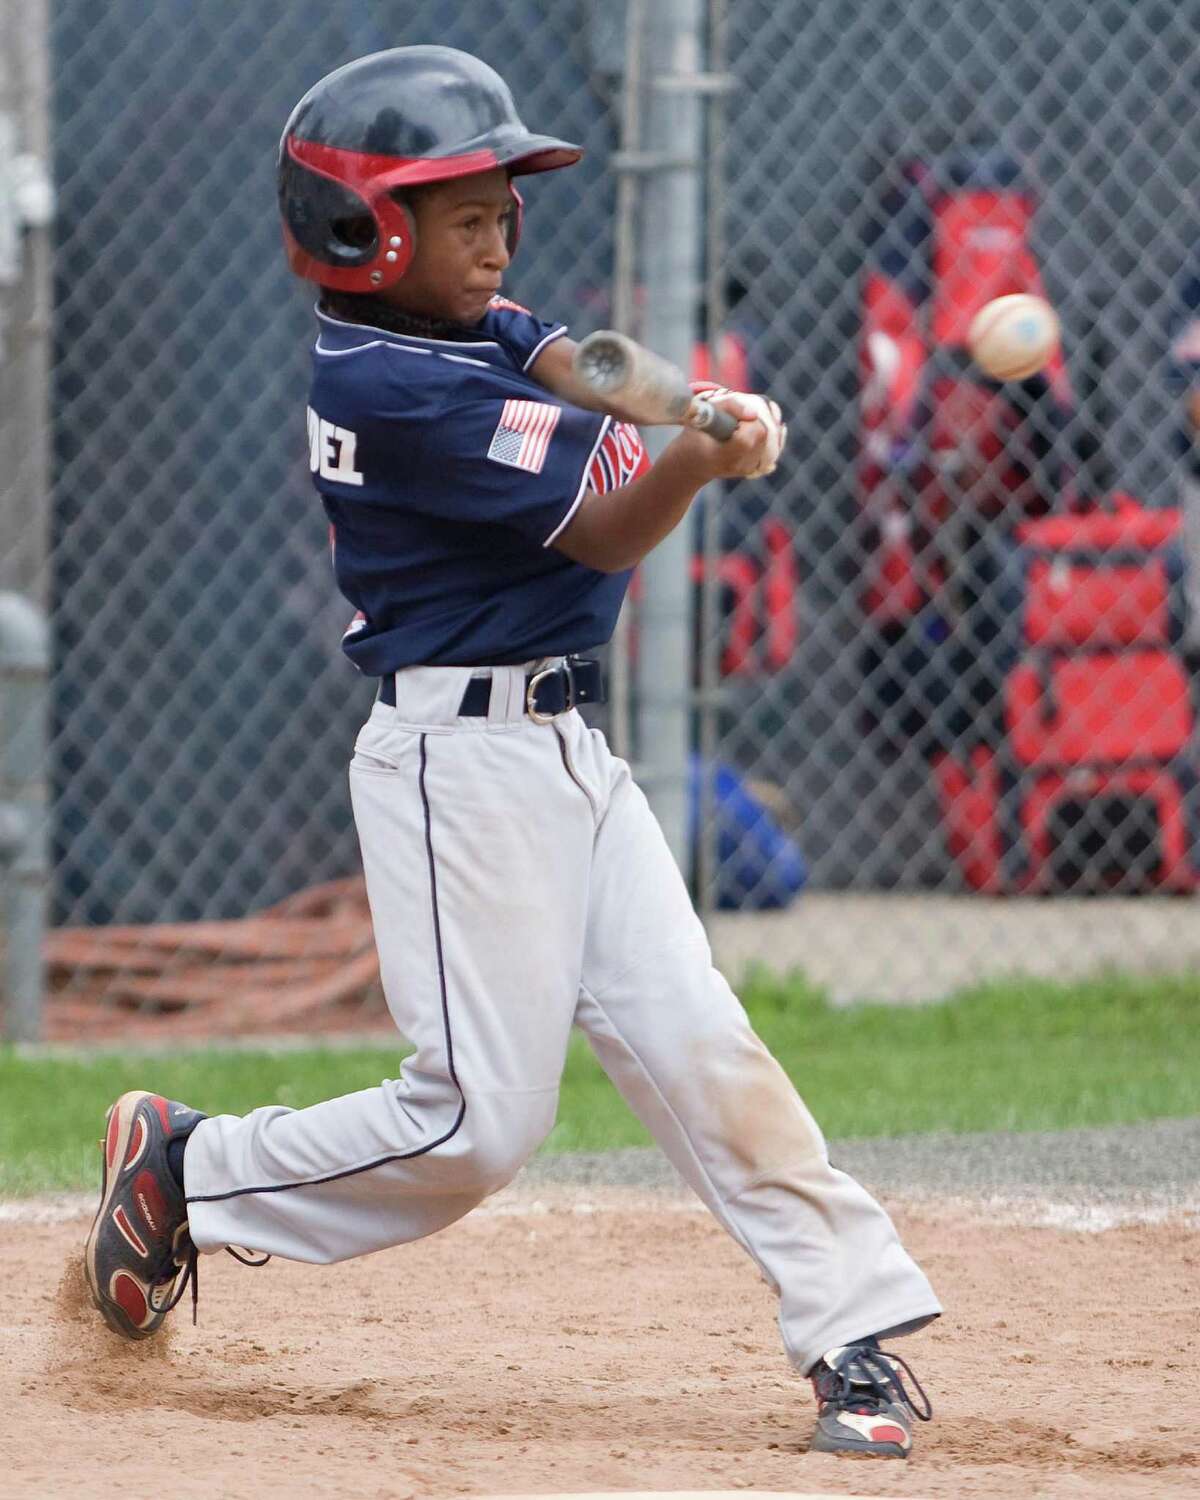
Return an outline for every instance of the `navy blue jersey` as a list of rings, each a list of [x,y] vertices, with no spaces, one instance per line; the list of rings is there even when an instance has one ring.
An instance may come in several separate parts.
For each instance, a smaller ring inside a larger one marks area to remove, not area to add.
[[[589,490],[608,491],[644,471],[648,461],[635,429],[562,402],[527,373],[538,354],[566,328],[542,322],[515,305],[497,298],[470,340],[458,342],[402,335],[320,314],[308,419],[310,465],[329,518],[337,585],[358,611],[343,643],[348,656],[368,675],[383,675],[410,665],[509,664],[593,648],[610,638],[630,574],[605,574],[572,561],[553,546]]]

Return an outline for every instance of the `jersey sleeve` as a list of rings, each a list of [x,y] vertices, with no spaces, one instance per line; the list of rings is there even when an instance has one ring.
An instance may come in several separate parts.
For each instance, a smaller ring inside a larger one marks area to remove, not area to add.
[[[614,421],[603,436],[590,467],[587,488],[597,494],[609,493],[637,479],[650,468],[650,459],[637,428],[629,422]]]
[[[531,385],[531,395],[492,395],[455,401],[441,413],[435,428],[422,437],[427,469],[438,469],[437,512],[443,517],[469,523],[506,525],[537,545],[550,546],[570,522],[590,486],[597,456],[613,424],[609,417],[565,404]]]
[[[482,329],[505,347],[517,369],[527,373],[542,351],[550,344],[568,332],[564,323],[549,323],[541,320],[520,304],[499,296],[493,298],[483,321]]]

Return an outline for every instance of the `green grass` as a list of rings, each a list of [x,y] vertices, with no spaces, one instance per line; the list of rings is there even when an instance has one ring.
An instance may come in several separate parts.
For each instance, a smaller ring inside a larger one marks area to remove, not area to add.
[[[1029,980],[989,984],[939,1004],[912,1009],[873,1005],[834,1010],[799,977],[754,972],[739,989],[757,1031],[790,1074],[829,1137],[996,1130],[1041,1130],[1200,1114],[1200,980],[1114,978],[1069,985]],[[97,1144],[107,1103],[128,1087],[149,1087],[212,1112],[242,1113],[264,1103],[303,1106],[397,1076],[400,1046],[341,1050],[189,1051],[172,1056],[103,1054],[91,1058],[24,1056],[0,1049],[0,1195],[92,1185],[97,1171]],[[568,1058],[557,1124],[546,1145],[550,1151],[593,1151],[648,1144],[649,1138],[616,1094],[578,1037]]]

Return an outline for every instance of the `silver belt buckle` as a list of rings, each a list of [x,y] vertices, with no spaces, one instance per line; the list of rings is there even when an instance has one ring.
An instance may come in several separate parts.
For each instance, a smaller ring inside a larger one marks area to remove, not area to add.
[[[565,663],[558,666],[545,668],[533,675],[527,685],[525,702],[527,715],[536,724],[543,725],[551,723],[575,707],[574,676],[569,664]],[[564,708],[555,713],[545,714],[536,709],[536,693],[540,682],[551,676],[556,675],[563,671],[567,677],[568,687],[567,699]]]

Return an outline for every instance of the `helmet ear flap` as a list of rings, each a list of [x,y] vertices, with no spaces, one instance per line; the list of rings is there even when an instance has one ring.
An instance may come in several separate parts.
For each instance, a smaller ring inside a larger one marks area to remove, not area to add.
[[[304,159],[301,153],[312,149],[309,143],[296,143],[286,136],[281,146],[279,169],[279,198],[286,250],[294,272],[338,291],[377,292],[394,284],[409,268],[415,249],[415,223],[407,205],[392,195],[364,183],[354,185]]]
[[[378,248],[374,214],[368,202],[345,183],[313,169],[284,151],[281,159],[279,177],[279,203],[284,225],[299,252],[319,264],[346,269],[364,266],[373,259]]]
[[[520,238],[523,225],[524,201],[511,176],[509,182],[509,192],[513,201],[514,209],[510,219],[506,239],[507,250],[510,258],[515,254]]]

